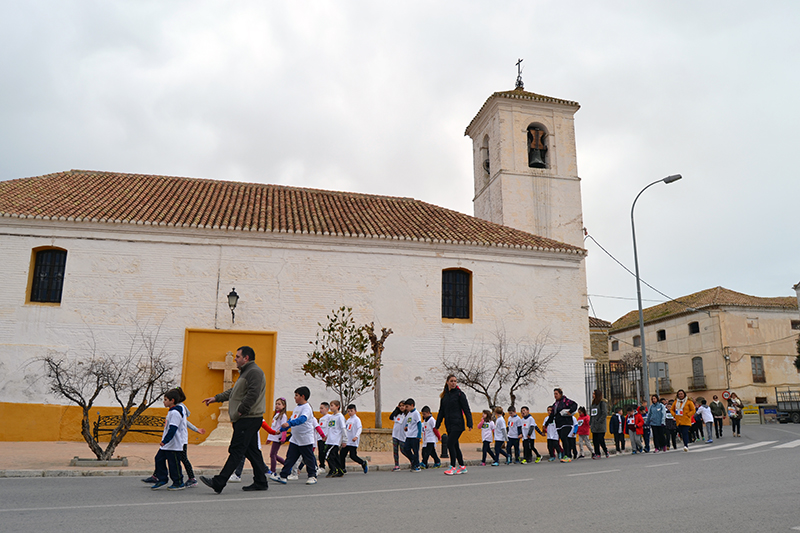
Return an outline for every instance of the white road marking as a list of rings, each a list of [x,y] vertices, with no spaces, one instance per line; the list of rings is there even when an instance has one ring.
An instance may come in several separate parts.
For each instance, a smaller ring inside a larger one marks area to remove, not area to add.
[[[776,449],[790,448],[794,448],[800,446],[800,440],[797,440],[789,442],[779,445],[772,447]]]
[[[702,459],[704,461],[710,461],[715,460],[724,459],[728,456],[715,456],[717,457],[713,457]]]
[[[410,492],[415,491],[449,489],[455,488],[530,482],[540,482],[542,479],[532,478],[523,479],[467,483],[456,483],[426,487],[413,487],[342,492],[333,491],[322,493],[304,491],[298,494],[278,496],[250,497],[244,498],[240,495],[230,498],[225,498],[208,491],[207,497],[199,500],[179,500],[160,502],[151,502],[102,504],[50,507],[1,508],[0,513],[11,512],[58,511],[112,508],[162,506],[196,504],[206,505],[218,502],[222,503],[240,501],[260,501],[294,499],[321,498],[382,493]],[[270,486],[280,485],[271,482]]]
[[[673,463],[668,463],[653,465],[649,465],[645,467],[647,468],[652,468],[665,466],[676,465],[681,463],[675,462]]]
[[[737,446],[739,443],[727,443],[729,444],[724,444],[713,446],[709,445],[708,447],[703,447],[699,449],[693,447],[689,449],[691,453],[699,453],[722,449],[733,446]]]
[[[741,454],[737,454],[737,456],[741,456],[753,454],[762,453],[769,451],[770,450],[758,450],[750,452],[743,453]]]
[[[591,475],[607,473],[615,472],[619,472],[621,470],[617,469],[612,469],[614,470],[608,470],[592,472],[581,473],[569,474],[566,477],[580,476]]]
[[[742,451],[751,449],[772,444],[773,444],[778,441],[762,441],[764,442],[759,442],[752,444],[740,447],[734,448],[728,451]]]

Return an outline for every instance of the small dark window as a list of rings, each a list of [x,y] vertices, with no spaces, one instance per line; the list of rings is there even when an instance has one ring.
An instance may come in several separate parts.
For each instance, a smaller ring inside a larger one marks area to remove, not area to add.
[[[442,272],[442,317],[453,319],[470,319],[470,272],[462,270],[446,270]]]
[[[640,347],[641,345],[641,337],[638,335],[637,335],[633,337],[633,346],[636,347]]]
[[[30,299],[31,302],[60,303],[61,300],[67,252],[65,250],[53,249],[45,249],[36,252],[35,257],[34,270],[32,279]]]
[[[699,334],[700,332],[699,322],[692,322],[688,324],[689,328],[689,334]]]
[[[751,364],[753,380],[754,383],[765,383],[766,381],[763,363],[763,358],[760,356],[751,356]]]
[[[794,330],[800,330],[800,320],[791,320],[791,329]]]
[[[666,331],[662,329],[657,331],[657,341],[665,341],[666,339]]]
[[[755,403],[758,404],[767,404],[768,402],[768,398],[766,397],[755,397]]]
[[[611,342],[611,350],[614,351],[619,351],[619,341],[615,340]]]

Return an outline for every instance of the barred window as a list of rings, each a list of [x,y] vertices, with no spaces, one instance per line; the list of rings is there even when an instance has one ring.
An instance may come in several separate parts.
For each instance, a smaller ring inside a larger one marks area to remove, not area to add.
[[[57,303],[61,302],[67,251],[53,248],[46,248],[35,252],[35,257],[30,292],[30,302]]]
[[[470,319],[470,290],[471,272],[460,269],[452,269],[442,271],[442,318],[453,319]]]

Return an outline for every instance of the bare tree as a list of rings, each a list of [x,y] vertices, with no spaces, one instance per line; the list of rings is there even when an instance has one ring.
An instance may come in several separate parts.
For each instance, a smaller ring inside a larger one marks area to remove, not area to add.
[[[468,355],[443,356],[442,362],[445,371],[455,375],[464,386],[480,394],[485,398],[490,409],[506,399],[510,399],[510,405],[515,406],[518,392],[536,383],[546,371],[549,364],[557,352],[549,351],[551,340],[546,332],[541,333],[535,340],[510,340],[504,329],[499,329],[493,334],[494,339],[490,344],[477,343]]]
[[[65,354],[51,353],[39,359],[44,365],[50,392],[66,399],[82,408],[81,434],[91,450],[100,461],[112,458],[115,450],[139,415],[158,401],[168,389],[173,386],[172,365],[169,361],[170,357],[158,339],[160,326],[154,328],[142,327],[136,323],[125,353],[114,353],[100,352],[94,335],[91,331],[82,355],[70,358]],[[122,409],[118,424],[111,433],[109,442],[105,449],[95,440],[90,424],[89,415],[95,402],[102,392],[108,390]]]
[[[382,354],[385,342],[389,335],[393,333],[392,329],[382,328],[380,338],[375,334],[374,321],[368,325],[364,325],[364,329],[370,341],[372,349],[372,356],[376,363],[374,374],[374,396],[375,418],[375,428],[382,428],[382,418],[381,387],[380,372],[382,365]]]
[[[620,359],[629,369],[642,369],[642,355],[640,350],[633,350],[635,351],[628,352],[622,355]],[[651,361],[651,357],[649,353],[647,356],[649,364]]]

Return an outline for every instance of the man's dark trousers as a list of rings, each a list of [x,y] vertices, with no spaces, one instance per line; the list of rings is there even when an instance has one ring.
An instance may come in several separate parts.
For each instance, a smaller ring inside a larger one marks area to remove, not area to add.
[[[258,418],[241,418],[233,423],[233,434],[228,450],[229,456],[220,473],[213,477],[214,488],[224,488],[229,478],[245,456],[253,468],[255,486],[266,487],[267,483],[265,465],[261,451],[258,447],[258,433],[261,427],[262,419]]]

